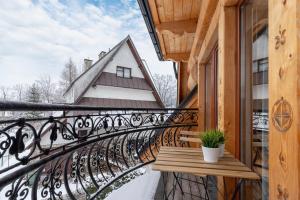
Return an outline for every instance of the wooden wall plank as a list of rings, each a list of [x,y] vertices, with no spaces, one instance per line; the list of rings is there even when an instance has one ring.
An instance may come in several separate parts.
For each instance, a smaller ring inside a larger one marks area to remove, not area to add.
[[[190,17],[192,9],[192,1],[194,0],[183,0],[183,4],[182,13],[184,19],[190,19]]]
[[[187,34],[185,34],[182,36],[180,50],[182,52],[187,52],[187,44],[188,42],[187,37],[188,39]]]
[[[167,34],[162,34],[163,39],[164,43],[164,45],[166,53],[169,52],[170,52],[169,36],[168,34]]]
[[[173,4],[174,16],[174,21],[184,20],[183,15],[183,0],[173,0]]]
[[[192,1],[191,5],[192,3],[192,8],[190,14],[190,18],[198,18],[201,7],[201,0],[190,0]]]
[[[164,0],[164,11],[166,22],[174,21],[174,11],[173,4],[173,0]]]
[[[270,112],[269,135],[269,191],[270,199],[300,199],[300,155],[299,151],[300,141],[300,112],[300,86],[299,82],[300,72],[300,10],[300,0],[294,0],[283,1],[273,0],[269,0],[269,88],[269,110]],[[284,132],[277,129],[271,119],[276,115],[273,112],[273,106],[281,97],[290,104],[292,112],[292,125]]]
[[[175,44],[175,38],[173,34],[168,34],[168,40],[169,38],[168,42],[170,46],[170,51],[166,53],[175,53],[176,51],[175,47],[176,49]]]
[[[174,39],[174,43],[175,49],[174,47],[175,51],[174,52],[176,53],[180,53],[181,51],[181,43],[182,37],[180,36],[175,36]]]
[[[158,15],[160,20],[160,22],[165,22],[166,20],[164,9],[164,0],[156,0],[156,3]],[[155,1],[155,0],[149,0],[151,1]],[[151,9],[152,11],[152,7],[150,7]]]
[[[194,39],[194,36],[189,36],[187,40],[188,40],[187,45],[186,52],[190,52],[191,51]]]
[[[151,12],[151,13],[153,20],[154,24],[156,25],[160,23],[160,21],[158,13],[157,6],[155,0],[149,0],[149,2],[148,0],[149,4]]]

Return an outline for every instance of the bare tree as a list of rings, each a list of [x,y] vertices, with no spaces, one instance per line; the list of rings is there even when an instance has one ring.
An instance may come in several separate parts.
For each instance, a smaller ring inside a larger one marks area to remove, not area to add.
[[[77,68],[71,58],[70,58],[68,62],[66,63],[61,75],[61,82],[60,82],[64,89],[65,90],[69,87],[71,83],[75,80],[78,74],[77,69]]]
[[[171,75],[155,74],[154,73],[153,79],[159,94],[163,103],[164,103],[165,107],[175,107],[176,105],[176,96],[177,92],[176,88],[177,88],[175,77],[174,79]]]
[[[9,87],[3,86],[1,86],[0,89],[1,94],[0,99],[5,101],[8,100],[9,100]],[[5,117],[6,115],[6,111],[2,111],[1,114],[2,117]]]
[[[51,75],[44,75],[40,77],[40,79],[36,81],[39,89],[40,91],[42,102],[51,103],[53,102],[55,97],[56,85],[52,80],[50,76]]]
[[[17,84],[13,86],[13,89],[15,93],[16,100],[19,101],[23,101],[24,99],[24,92],[25,88],[24,85],[20,84]]]
[[[1,99],[5,101],[5,100],[9,100],[9,89],[10,91],[9,87],[3,86],[0,87],[1,95]]]

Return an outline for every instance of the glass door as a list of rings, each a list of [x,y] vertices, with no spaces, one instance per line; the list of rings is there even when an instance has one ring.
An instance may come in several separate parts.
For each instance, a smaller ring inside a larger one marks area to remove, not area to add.
[[[250,182],[244,189],[243,199],[268,199],[268,182],[269,178],[268,171],[268,140],[269,136],[268,115],[269,112],[268,107],[268,6],[268,0],[247,0],[241,7],[240,25],[241,29],[241,54],[240,52],[241,60],[241,112],[241,159],[256,172],[261,176],[261,182]]]

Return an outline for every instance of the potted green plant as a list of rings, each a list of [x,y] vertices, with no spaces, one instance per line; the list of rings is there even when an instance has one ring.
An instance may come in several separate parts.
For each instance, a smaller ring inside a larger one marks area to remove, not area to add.
[[[223,157],[224,156],[225,142],[226,139],[225,138],[224,132],[223,132],[219,130],[214,131],[216,132],[217,135],[218,133],[219,141],[220,155],[220,157]]]
[[[212,163],[217,162],[219,158],[220,154],[220,146],[219,148],[220,140],[220,135],[214,130],[210,130],[205,132],[201,135],[200,134],[200,138],[202,141],[202,149],[204,160],[204,161]]]

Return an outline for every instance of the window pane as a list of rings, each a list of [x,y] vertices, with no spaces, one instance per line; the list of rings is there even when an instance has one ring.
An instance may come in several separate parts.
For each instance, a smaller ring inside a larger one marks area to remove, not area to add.
[[[118,77],[123,77],[124,76],[123,71],[124,68],[117,66],[117,72],[116,72]]]
[[[267,71],[268,69],[268,60],[266,59],[262,59],[264,60],[260,60],[258,64],[259,66],[259,71],[263,72],[261,71]]]
[[[124,77],[127,78],[131,78],[131,69],[125,68],[124,69]]]
[[[117,76],[119,77],[123,77],[123,72],[121,71],[117,71]]]
[[[253,70],[252,68],[253,73],[258,72],[258,63],[259,62],[255,61],[253,63]]]

